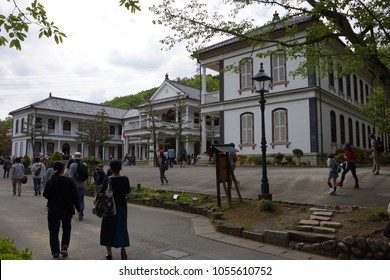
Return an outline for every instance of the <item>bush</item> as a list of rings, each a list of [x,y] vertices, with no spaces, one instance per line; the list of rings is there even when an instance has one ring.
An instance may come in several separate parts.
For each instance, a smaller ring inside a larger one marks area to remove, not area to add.
[[[274,158],[274,163],[278,165],[281,165],[282,159],[283,161],[284,156],[283,154],[279,152],[279,153],[274,154],[270,155]]]
[[[262,165],[262,157],[260,156],[254,156],[253,159],[255,165]]]
[[[14,241],[14,240],[9,239],[0,237],[0,260],[32,260],[32,252],[28,249],[22,250],[24,251],[20,251],[13,245]]]
[[[300,160],[303,155],[303,151],[300,149],[293,149],[293,151],[292,151],[294,156],[298,158],[298,162],[300,162]]]
[[[275,210],[275,208],[273,202],[271,200],[261,199],[258,204],[259,206],[259,210],[262,212],[274,212]]]
[[[22,165],[23,163],[24,168],[28,168],[31,164],[31,160],[29,156],[27,155],[25,155],[22,160]]]
[[[62,160],[63,160],[62,156],[60,152],[57,151],[55,152],[50,155],[49,154],[48,161],[48,166],[50,166],[53,161]]]

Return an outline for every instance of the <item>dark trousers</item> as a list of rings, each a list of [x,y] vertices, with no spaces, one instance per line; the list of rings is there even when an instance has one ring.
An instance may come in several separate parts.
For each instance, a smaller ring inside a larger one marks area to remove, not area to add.
[[[79,198],[80,208],[79,217],[83,217],[84,215],[84,199],[85,191],[85,187],[78,187],[77,190]]]
[[[344,169],[341,176],[340,183],[344,183],[343,182],[345,178],[345,176],[350,170],[355,181],[355,184],[358,185],[359,183],[358,178],[356,174],[356,167],[355,162],[348,162],[347,168]]]
[[[6,178],[6,175],[8,179],[9,177],[9,171],[11,170],[8,169],[4,169],[4,173],[3,178]]]
[[[59,234],[61,223],[62,225],[62,229],[61,248],[68,248],[69,246],[71,234],[71,226],[72,214],[68,212],[63,209],[54,207],[49,207],[48,212],[48,224],[50,240],[50,246],[52,255],[60,253],[60,247]]]

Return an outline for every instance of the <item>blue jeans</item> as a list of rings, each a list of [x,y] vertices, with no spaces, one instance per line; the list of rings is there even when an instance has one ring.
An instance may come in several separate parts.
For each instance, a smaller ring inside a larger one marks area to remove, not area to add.
[[[84,216],[84,201],[85,187],[77,187],[77,190],[79,198],[80,210],[79,214],[79,218]]]
[[[41,192],[41,180],[43,179],[39,178],[33,178],[33,182],[34,186],[35,195],[39,194],[40,196]]]
[[[49,207],[48,212],[48,222],[49,234],[50,246],[52,255],[60,253],[60,245],[59,236],[60,226],[62,222],[62,229],[61,248],[68,248],[69,246],[71,234],[71,220],[73,215],[65,210],[60,208],[54,207]]]

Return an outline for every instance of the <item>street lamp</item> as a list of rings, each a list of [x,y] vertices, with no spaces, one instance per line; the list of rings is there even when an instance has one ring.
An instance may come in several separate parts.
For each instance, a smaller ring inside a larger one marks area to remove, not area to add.
[[[256,92],[260,93],[260,102],[259,100],[261,112],[261,125],[262,135],[261,140],[262,162],[262,171],[261,188],[261,192],[258,196],[259,200],[264,199],[268,200],[272,200],[272,194],[269,193],[269,185],[267,175],[266,152],[267,148],[267,144],[265,134],[265,119],[264,115],[266,101],[264,97],[264,93],[268,92],[267,88],[268,88],[271,78],[264,72],[263,67],[263,63],[261,63],[259,72],[251,79],[255,82]]]

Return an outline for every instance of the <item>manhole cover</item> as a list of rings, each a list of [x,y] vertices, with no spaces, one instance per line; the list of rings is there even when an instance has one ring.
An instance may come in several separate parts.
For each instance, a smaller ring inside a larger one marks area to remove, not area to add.
[[[167,250],[169,251],[162,252],[162,254],[170,257],[175,258],[177,259],[188,255],[187,253],[181,251],[175,250]]]

